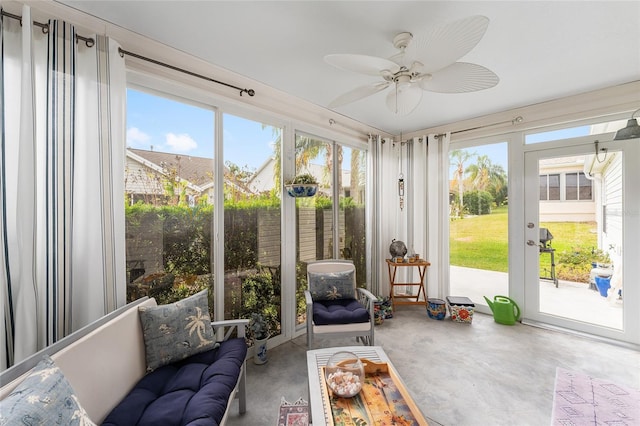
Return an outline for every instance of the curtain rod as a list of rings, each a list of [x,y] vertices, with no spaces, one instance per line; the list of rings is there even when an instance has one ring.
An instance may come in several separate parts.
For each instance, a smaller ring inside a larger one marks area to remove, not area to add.
[[[92,38],[86,37],[76,34],[76,42],[80,40],[84,41],[87,47],[93,47],[95,44],[95,40]],[[9,13],[2,10],[0,12],[0,16],[6,16],[6,17],[20,21],[21,26],[22,24],[22,18],[21,16]],[[45,23],[41,23],[33,20],[33,24],[41,28],[43,33],[46,34],[49,32],[49,25]]]
[[[513,119],[495,123],[469,128],[455,131],[452,131],[451,134],[456,134],[465,132],[475,130],[481,129],[498,125],[510,123],[513,125],[520,123],[525,119],[521,116],[518,116]],[[439,138],[445,136],[446,133],[436,134],[435,137]]]
[[[503,124],[510,123],[513,125],[520,123],[524,120],[522,116],[518,116],[514,118],[514,119],[475,127],[471,128],[454,131],[451,132],[451,134],[463,133],[464,132],[481,129],[498,125]],[[392,141],[395,146],[396,143],[405,144],[413,142],[414,138],[403,141],[401,140],[398,142]],[[440,138],[444,137],[447,133],[441,133],[433,136],[436,138]],[[424,142],[423,137],[418,137],[417,140],[419,142]]]
[[[119,52],[121,56],[127,55],[139,59],[180,72],[202,79],[222,85],[235,89],[239,91],[239,95],[241,96],[245,93],[252,97],[255,95],[255,91],[253,89],[249,89],[243,88],[220,81],[201,74],[196,73],[176,66],[172,65],[150,58],[119,48]]]

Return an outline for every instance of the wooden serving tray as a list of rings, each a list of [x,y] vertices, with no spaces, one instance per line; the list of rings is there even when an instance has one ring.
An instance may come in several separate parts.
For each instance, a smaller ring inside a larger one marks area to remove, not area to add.
[[[377,363],[367,359],[361,359],[364,365],[365,373],[365,382],[360,393],[352,398],[343,398],[334,396],[326,383],[325,367],[321,367],[321,384],[326,423],[331,426],[357,426],[363,424],[374,426],[392,425],[405,426],[428,426],[427,422],[406,389],[402,381],[387,363]]]

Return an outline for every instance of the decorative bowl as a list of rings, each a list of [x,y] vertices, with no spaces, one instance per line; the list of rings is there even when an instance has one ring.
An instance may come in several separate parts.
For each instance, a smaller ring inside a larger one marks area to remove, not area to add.
[[[318,185],[316,184],[290,184],[285,186],[288,194],[293,197],[310,197],[315,195],[317,191]]]
[[[351,352],[345,351],[340,351],[332,355],[325,368],[325,378],[329,389],[336,397],[350,398],[358,394],[361,390],[364,383],[365,374],[363,364],[357,355]]]

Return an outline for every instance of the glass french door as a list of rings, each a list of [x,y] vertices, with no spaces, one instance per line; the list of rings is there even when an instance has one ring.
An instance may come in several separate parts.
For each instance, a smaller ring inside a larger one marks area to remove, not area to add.
[[[639,343],[640,316],[632,301],[638,300],[640,293],[636,280],[629,279],[638,275],[640,269],[638,265],[640,239],[638,186],[640,179],[638,168],[639,146],[638,141],[618,141],[594,143],[594,138],[590,136],[572,146],[535,149],[525,153],[525,214],[524,229],[525,285],[524,321],[535,322],[633,343]]]

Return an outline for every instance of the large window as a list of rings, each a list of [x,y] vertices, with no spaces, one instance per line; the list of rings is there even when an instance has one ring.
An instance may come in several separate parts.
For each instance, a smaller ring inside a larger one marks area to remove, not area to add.
[[[213,207],[213,168],[214,114],[212,109],[189,104],[182,100],[175,100],[130,89],[127,93],[127,144],[125,170],[126,261],[128,278],[127,300],[131,301],[146,295],[156,298],[159,304],[172,302],[208,288],[211,297],[213,287],[211,230]]]
[[[292,141],[283,140],[284,128],[226,113],[216,113],[215,108],[164,95],[156,95],[130,89],[128,93],[127,126],[128,145],[125,175],[126,199],[126,247],[129,301],[145,296],[155,297],[159,304],[170,303],[205,289],[209,290],[209,302],[212,318],[251,318],[253,314],[261,314],[268,324],[270,337],[282,334],[282,315],[296,315],[296,323],[301,324],[305,319],[306,263],[321,259],[342,258],[352,260],[356,266],[358,286],[366,286],[367,273],[365,207],[365,152],[342,144],[300,134]],[[295,223],[282,217],[282,152],[284,143],[295,143],[295,174],[311,173],[319,183],[317,196],[296,199],[296,300],[295,313],[282,305],[282,290],[293,288],[282,281],[294,271],[284,270],[281,258],[283,223]],[[222,134],[221,147],[215,145],[216,133]],[[223,306],[225,310],[214,315],[213,308]],[[221,126],[222,132],[216,132],[214,126]]]
[[[250,318],[253,313],[261,314],[268,325],[270,338],[281,333],[281,196],[279,190],[282,129],[225,113],[223,117],[224,135],[224,274],[225,318]]]
[[[365,220],[365,181],[366,171],[365,152],[336,143],[305,135],[300,134],[296,135],[296,175],[308,173],[313,175],[319,183],[317,196],[305,198],[296,198],[297,230],[296,234],[297,246],[297,290],[297,324],[304,324],[305,317],[304,289],[306,289],[306,263],[317,260],[339,258],[352,260],[356,267],[356,278],[359,286],[365,287],[367,272]]]

